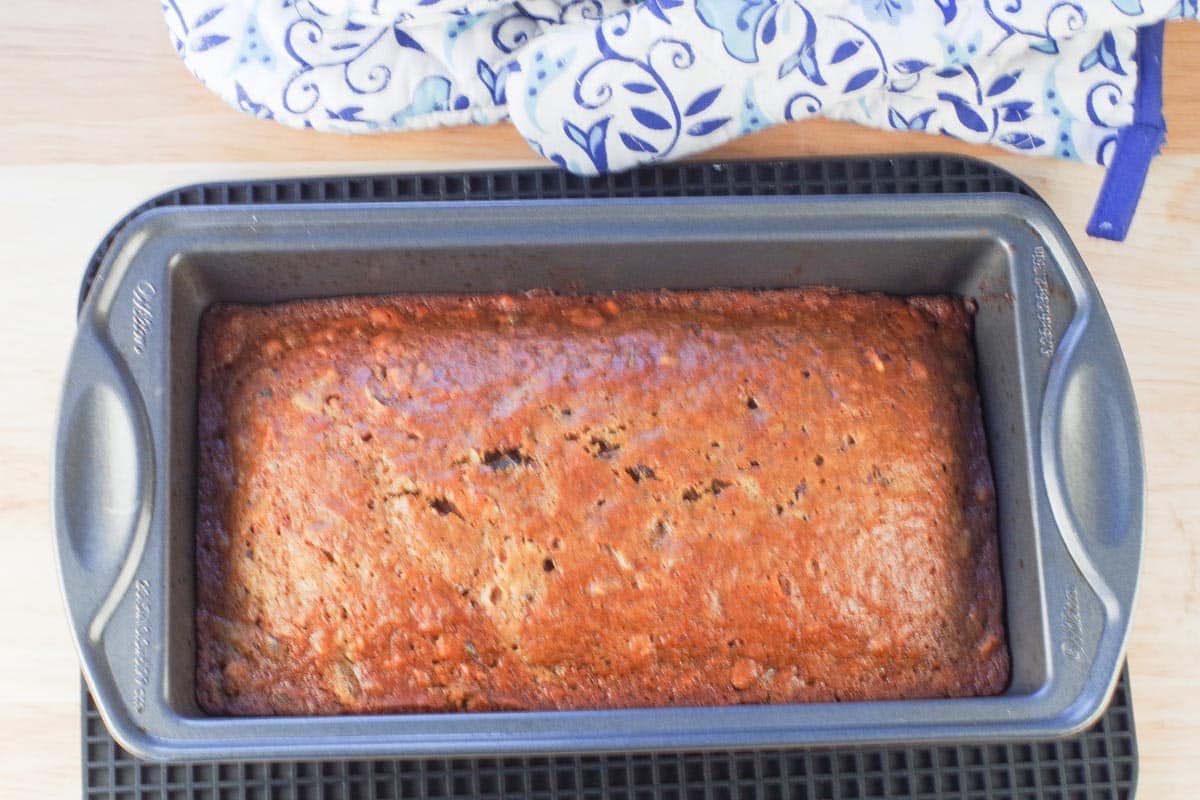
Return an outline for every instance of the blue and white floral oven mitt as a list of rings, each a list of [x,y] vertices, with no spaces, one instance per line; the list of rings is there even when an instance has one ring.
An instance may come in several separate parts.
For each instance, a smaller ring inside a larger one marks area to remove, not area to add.
[[[776,123],[819,115],[887,129],[929,131],[1025,153],[1097,162],[1109,167],[1108,181],[1088,232],[1116,240],[1125,236],[1150,160],[1164,141],[1161,101],[1162,22],[1198,16],[1196,0],[533,0],[162,0],[170,30],[185,63],[209,88],[243,111],[298,127],[345,132],[368,132],[511,120],[535,150],[572,172],[591,174],[684,157]]]

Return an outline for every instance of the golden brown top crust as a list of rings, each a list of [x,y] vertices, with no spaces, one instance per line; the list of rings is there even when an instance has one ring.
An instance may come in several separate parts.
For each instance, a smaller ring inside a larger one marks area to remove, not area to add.
[[[262,307],[220,305],[205,314],[201,333],[197,547],[197,697],[214,714],[316,714],[413,710],[594,708],[960,696],[1002,692],[1008,678],[993,492],[974,377],[970,311],[951,297],[910,299],[807,290],[762,292],[632,293],[603,296],[401,296],[313,301]]]

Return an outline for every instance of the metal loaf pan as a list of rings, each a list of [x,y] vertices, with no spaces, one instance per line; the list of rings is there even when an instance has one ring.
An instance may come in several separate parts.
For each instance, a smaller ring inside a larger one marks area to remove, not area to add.
[[[485,755],[1049,738],[1077,731],[1099,716],[1118,677],[1135,593],[1142,547],[1143,469],[1132,387],[1109,319],[1076,250],[1044,204],[1014,195],[940,197],[763,198],[348,205],[164,209],[137,216],[113,243],[83,310],[60,405],[54,488],[57,553],[70,620],[87,682],[112,733],[129,752],[156,760]],[[899,294],[954,293],[977,301],[976,343],[988,441],[996,479],[1013,678],[1005,694],[993,698],[646,710],[267,718],[208,718],[194,702],[193,537],[196,350],[199,316],[213,301],[269,302],[323,296],[400,292],[512,291],[540,287],[566,291],[790,287],[822,285]]]

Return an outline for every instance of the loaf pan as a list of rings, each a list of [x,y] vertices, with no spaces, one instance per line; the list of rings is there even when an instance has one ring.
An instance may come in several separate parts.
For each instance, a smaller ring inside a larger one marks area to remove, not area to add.
[[[1014,194],[943,198],[726,198],[161,209],[136,216],[112,244],[80,317],[59,414],[54,493],[57,554],[70,622],[87,683],[111,732],[134,755],[160,760],[449,756],[1037,739],[1069,734],[1091,723],[1102,712],[1119,673],[1137,584],[1142,543],[1143,468],[1132,388],[1110,320],[1075,248],[1045,205]],[[206,717],[194,701],[193,536],[197,336],[200,313],[214,301],[260,303],[353,294],[516,291],[537,288],[574,292],[647,289],[778,288],[814,285],[899,294],[952,293],[975,300],[978,368],[989,449],[996,480],[1012,680],[1003,696],[967,699],[597,711],[252,718]]]

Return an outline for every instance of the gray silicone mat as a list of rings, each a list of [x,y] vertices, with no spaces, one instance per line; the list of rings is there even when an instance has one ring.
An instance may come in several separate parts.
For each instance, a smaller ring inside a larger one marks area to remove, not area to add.
[[[1123,673],[1108,709],[1098,723],[1082,734],[1058,741],[1009,744],[696,753],[669,753],[537,758],[154,764],[133,758],[112,741],[84,688],[82,724],[83,796],[116,800],[262,798],[514,798],[723,798],[794,797],[815,800],[873,800],[877,798],[1071,800],[1131,797],[1137,781],[1137,747],[1127,673]],[[756,195],[936,194],[990,192],[1035,193],[1015,176],[979,160],[942,156],[903,156],[787,161],[673,165],[590,179],[549,170],[346,177],[219,183],[180,188],[149,200],[125,219],[156,207],[258,203],[404,201]],[[105,238],[90,263],[79,294],[81,305],[104,254],[122,224]]]
[[[198,762],[166,765],[137,761],[115,744],[84,691],[84,796],[117,800],[235,800],[380,800],[395,798],[499,798],[662,800],[678,799],[805,798],[809,800],[878,800],[885,798],[988,800],[1091,800],[1133,797],[1137,773],[1136,741],[1127,678],[1124,674],[1105,714],[1095,726],[1079,736],[1051,742],[937,747],[642,754],[571,757],[441,760],[387,760],[236,763]]]

